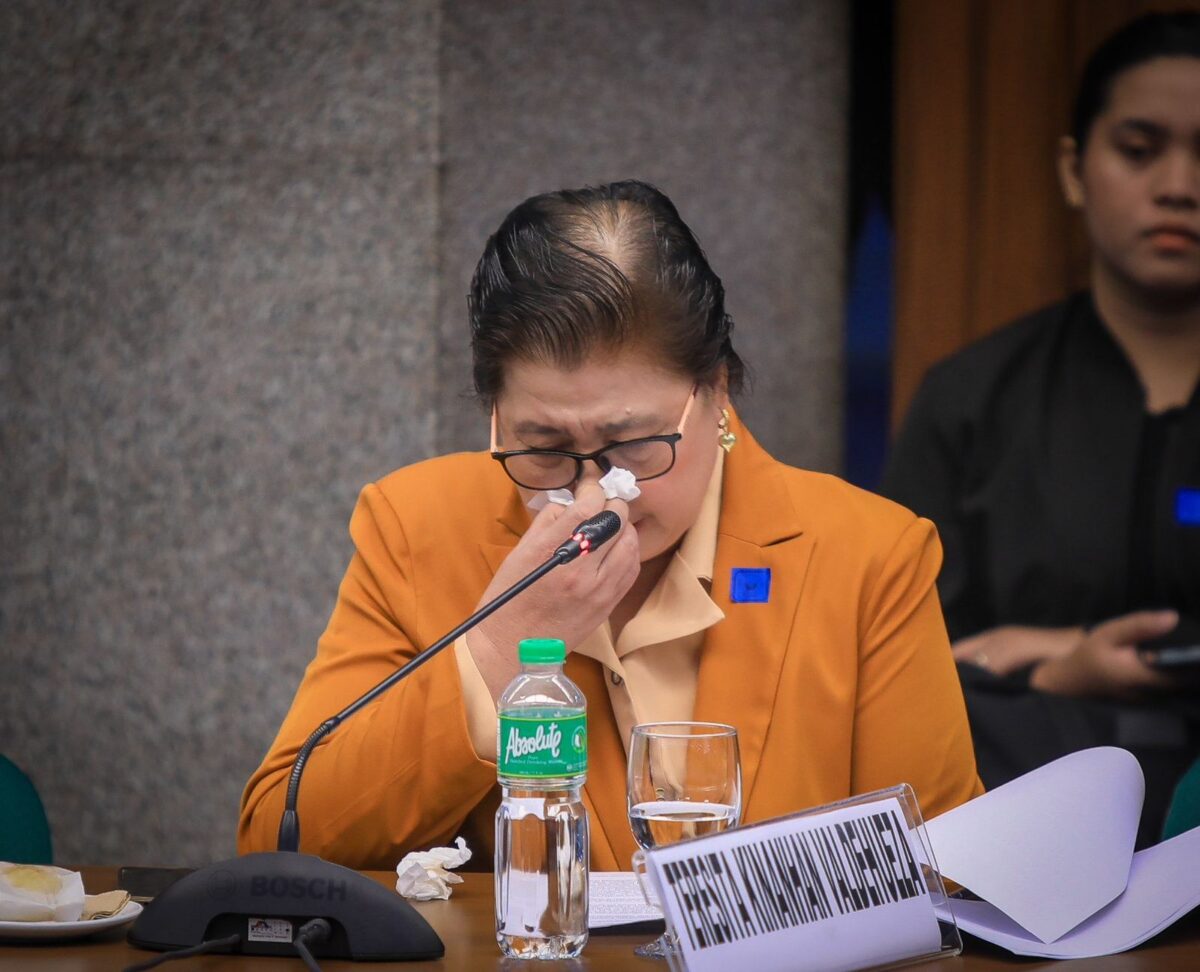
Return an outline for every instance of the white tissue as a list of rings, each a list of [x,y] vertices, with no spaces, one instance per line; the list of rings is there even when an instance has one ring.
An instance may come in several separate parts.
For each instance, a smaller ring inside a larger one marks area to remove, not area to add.
[[[598,481],[604,492],[605,498],[610,500],[616,498],[629,502],[640,496],[641,490],[636,484],[636,478],[632,472],[620,467],[613,467]],[[527,503],[528,507],[536,512],[541,510],[550,503],[569,506],[575,501],[572,491],[568,489],[557,489],[538,493]]]
[[[606,499],[618,498],[627,502],[631,501],[640,496],[641,490],[636,484],[636,478],[632,472],[626,469],[614,466],[600,479],[599,484],[604,490]]]
[[[433,848],[429,851],[408,853],[397,865],[397,875],[396,890],[404,897],[419,900],[448,899],[451,893],[449,885],[464,882],[461,876],[452,873],[447,869],[457,867],[467,862],[473,855],[461,836],[456,839],[457,848],[447,847]]]
[[[84,889],[81,875],[77,872],[45,865],[29,865],[0,862],[0,921],[45,921],[70,922],[80,920],[84,907]]]
[[[526,505],[537,513],[551,503],[569,507],[574,501],[574,497],[570,489],[558,489],[536,493]]]

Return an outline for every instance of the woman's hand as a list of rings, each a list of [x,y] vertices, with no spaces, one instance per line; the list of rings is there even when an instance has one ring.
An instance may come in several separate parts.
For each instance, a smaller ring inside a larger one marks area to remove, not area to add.
[[[579,523],[606,508],[620,515],[622,527],[619,533],[596,551],[556,568],[468,633],[466,645],[495,700],[518,670],[516,646],[521,639],[533,637],[561,638],[571,650],[603,623],[632,585],[640,570],[638,538],[629,520],[628,504],[616,499],[605,502],[603,490],[593,481],[580,484],[573,505],[548,504],[533,520],[528,530],[501,566],[476,607],[490,601],[548,559]]]
[[[1084,636],[1083,628],[1044,628],[1010,625],[993,629],[953,642],[952,651],[956,662],[968,662],[1000,676],[1005,676],[1026,666],[1068,655]]]
[[[1170,632],[1178,624],[1178,613],[1169,611],[1139,611],[1116,618],[1096,626],[1082,638],[1070,653],[1043,662],[1033,671],[1030,683],[1033,688],[1049,693],[1078,696],[1137,698],[1155,690],[1169,689],[1180,683],[1148,664],[1137,654],[1137,644]]]

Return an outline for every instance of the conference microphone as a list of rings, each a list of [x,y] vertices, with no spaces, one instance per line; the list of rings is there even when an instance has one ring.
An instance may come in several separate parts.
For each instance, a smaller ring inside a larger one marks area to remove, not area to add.
[[[611,510],[604,510],[580,524],[575,533],[555,551],[554,558],[560,558],[559,563],[566,563],[600,546],[617,534],[621,527],[620,516]]]
[[[374,700],[552,570],[598,548],[618,533],[622,522],[617,514],[607,509],[581,523],[551,557],[370,690],[317,727],[301,747],[291,769],[276,851],[255,853],[211,864],[183,877],[153,899],[134,922],[127,939],[137,947],[160,951],[237,952],[242,954],[295,955],[377,961],[436,959],[445,955],[443,942],[414,908],[395,892],[350,869],[299,851],[298,791],[304,768],[316,745],[343,721]]]

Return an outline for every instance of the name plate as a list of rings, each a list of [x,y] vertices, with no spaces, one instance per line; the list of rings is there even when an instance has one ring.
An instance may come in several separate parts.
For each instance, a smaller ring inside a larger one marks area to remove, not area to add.
[[[944,903],[945,894],[923,837],[920,813],[910,787],[902,786],[746,827],[636,853],[633,861],[648,898],[659,904],[682,949],[679,963],[690,972],[730,972],[731,962],[752,961],[755,972],[794,970],[801,955],[805,970],[855,970],[885,967],[915,959],[955,954],[962,949],[956,929],[940,927],[934,905]]]

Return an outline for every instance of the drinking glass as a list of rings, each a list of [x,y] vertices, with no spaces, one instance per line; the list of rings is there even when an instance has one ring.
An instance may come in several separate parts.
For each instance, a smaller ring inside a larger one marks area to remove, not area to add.
[[[683,840],[718,833],[739,823],[741,811],[741,775],[736,728],[726,724],[698,722],[666,722],[635,725],[629,751],[627,792],[629,820],[636,842],[645,850]],[[634,950],[640,956],[661,958],[679,951],[678,944],[670,930],[659,938]]]

